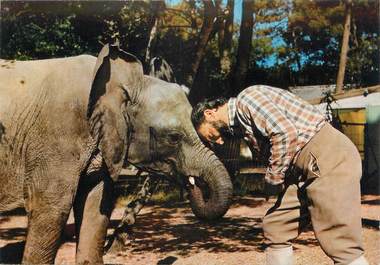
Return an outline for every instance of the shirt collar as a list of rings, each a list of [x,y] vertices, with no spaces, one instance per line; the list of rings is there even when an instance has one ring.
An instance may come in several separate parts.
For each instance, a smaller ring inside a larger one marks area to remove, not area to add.
[[[228,108],[228,123],[229,130],[233,133],[235,129],[237,126],[235,119],[236,119],[236,98],[230,98],[228,102],[227,108]]]

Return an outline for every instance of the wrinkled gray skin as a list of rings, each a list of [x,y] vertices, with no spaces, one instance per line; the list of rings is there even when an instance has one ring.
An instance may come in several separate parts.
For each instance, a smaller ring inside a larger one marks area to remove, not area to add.
[[[86,55],[69,58],[22,62],[0,60],[0,212],[25,206],[28,216],[28,231],[23,259],[23,263],[53,263],[60,242],[60,238],[71,208],[74,207],[77,238],[76,263],[101,263],[106,232],[113,206],[113,184],[126,160],[140,167],[169,175],[198,176],[210,185],[211,195],[208,201],[198,196],[196,186],[192,203],[193,209],[198,216],[207,218],[221,216],[227,211],[230,202],[232,187],[226,170],[213,153],[203,146],[191,124],[190,117],[191,107],[182,89],[178,86],[143,74],[140,62],[133,56],[121,51],[117,47],[105,45],[98,58]]]

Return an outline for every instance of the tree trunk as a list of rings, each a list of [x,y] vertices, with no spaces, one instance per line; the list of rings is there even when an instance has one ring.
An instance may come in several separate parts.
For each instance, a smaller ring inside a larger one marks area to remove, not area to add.
[[[150,29],[150,33],[148,41],[147,46],[145,57],[145,61],[148,66],[149,64],[153,48],[153,44],[158,32],[158,26],[160,18],[160,14],[165,8],[165,2],[163,1],[151,1],[150,5],[152,14],[149,25]]]
[[[221,71],[224,75],[228,75],[230,73],[231,69],[231,52],[233,32],[234,5],[234,0],[228,0],[225,12],[225,16],[224,27],[220,29],[219,37],[220,60]]]
[[[192,87],[201,62],[204,56],[206,47],[211,33],[213,29],[214,20],[216,19],[216,14],[217,14],[215,5],[214,5],[213,1],[204,0],[204,15],[203,22],[198,41],[195,57],[191,66],[190,72],[187,78],[188,87]]]
[[[234,88],[234,94],[236,94],[242,90],[245,83],[246,76],[248,69],[249,59],[252,45],[253,25],[253,1],[247,0],[243,0],[242,5],[242,18],[240,30],[240,36],[238,46],[237,59],[237,63],[234,76],[233,81],[232,87]]]
[[[159,19],[160,18],[156,17],[154,24],[150,32],[150,36],[148,42],[146,50],[145,59],[146,64],[150,64],[149,63],[151,59],[151,53],[152,43],[154,39],[155,39],[157,34],[157,30]]]
[[[336,93],[339,93],[343,91],[343,86],[347,59],[347,55],[349,48],[349,41],[351,22],[352,4],[352,0],[346,0],[345,3],[345,19],[343,36],[342,41],[342,45],[341,49],[339,66],[337,78],[336,89]]]

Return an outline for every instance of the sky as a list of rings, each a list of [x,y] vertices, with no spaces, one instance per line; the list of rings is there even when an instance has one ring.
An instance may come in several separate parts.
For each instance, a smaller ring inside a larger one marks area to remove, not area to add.
[[[244,0],[235,0],[234,7],[234,20],[236,23],[240,23],[241,19],[242,11],[242,1]],[[224,4],[228,1],[223,0],[223,4]]]

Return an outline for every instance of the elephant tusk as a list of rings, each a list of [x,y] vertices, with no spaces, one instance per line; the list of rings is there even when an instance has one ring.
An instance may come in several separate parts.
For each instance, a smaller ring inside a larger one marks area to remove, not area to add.
[[[195,185],[195,181],[194,177],[190,176],[189,178],[189,182],[193,185]]]

